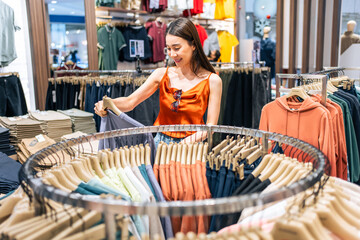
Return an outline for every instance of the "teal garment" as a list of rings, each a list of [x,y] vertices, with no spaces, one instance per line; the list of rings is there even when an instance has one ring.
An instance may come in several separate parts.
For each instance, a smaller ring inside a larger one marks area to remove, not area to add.
[[[94,193],[86,190],[87,189],[82,188],[80,185],[77,187],[78,188],[74,190],[74,192],[79,193],[83,195],[98,195]]]
[[[7,193],[7,194],[0,198],[0,200],[2,200],[8,197],[13,193],[14,193],[15,190],[13,190]]]
[[[156,200],[157,202],[158,200],[156,196],[155,192],[150,181],[149,177],[148,177],[145,164],[141,164],[141,166],[139,166],[139,169],[143,177],[150,189]]]
[[[117,70],[117,64],[119,56],[119,51],[126,46],[125,40],[122,34],[119,30],[113,27],[106,25],[97,31],[98,47],[101,52],[102,60],[99,59],[99,63],[102,62],[100,70]]]
[[[110,194],[112,194],[116,196],[121,196],[124,200],[131,201],[130,198],[124,195],[120,192],[115,189],[112,188],[106,185],[95,178],[92,178],[87,184],[88,186],[97,188],[98,189],[102,189],[103,191],[103,193]]]
[[[7,66],[17,58],[17,56],[15,46],[15,31],[20,30],[20,27],[15,24],[15,21],[14,10],[9,6],[2,1],[0,1],[0,14],[1,18],[0,39],[0,67],[3,67]]]
[[[94,186],[92,186],[86,183],[82,182],[77,186],[80,187],[88,191],[93,193],[94,194],[98,195],[105,194],[109,194],[109,192],[104,190],[105,189],[98,188]]]
[[[354,182],[359,180],[358,177],[360,173],[360,167],[358,163],[359,159],[359,155],[356,137],[353,123],[349,108],[347,103],[343,100],[333,95],[329,95],[328,97],[342,108],[343,112],[344,125],[345,129],[346,144],[348,161],[348,165],[350,173],[350,182]]]

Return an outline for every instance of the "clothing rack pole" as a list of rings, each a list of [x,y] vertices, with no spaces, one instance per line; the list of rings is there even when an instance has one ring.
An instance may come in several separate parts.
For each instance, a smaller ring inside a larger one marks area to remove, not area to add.
[[[298,79],[317,80],[321,80],[322,82],[322,91],[321,96],[322,94],[321,104],[326,105],[327,89],[327,83],[329,76],[327,75],[320,75],[300,74],[276,74],[276,98],[280,97],[280,81],[283,79],[289,80],[290,79],[294,79],[298,80]]]
[[[326,74],[335,72],[339,72],[347,69],[343,67],[334,67],[332,68],[327,68],[323,70],[310,73],[306,73],[302,75],[313,75]]]
[[[105,211],[104,215],[105,225],[106,239],[111,240],[116,240],[116,221],[115,214],[112,213],[108,211]],[[124,234],[123,232],[122,234]]]
[[[103,74],[110,73],[138,73],[138,71],[136,70],[57,70],[55,71],[54,72],[54,76],[57,76],[57,74],[62,73],[73,73],[77,74],[84,73],[105,73]],[[142,70],[142,72],[149,73],[153,72],[153,70]]]

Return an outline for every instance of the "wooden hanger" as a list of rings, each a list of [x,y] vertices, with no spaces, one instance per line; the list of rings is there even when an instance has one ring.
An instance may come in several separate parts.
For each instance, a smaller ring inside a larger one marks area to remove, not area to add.
[[[194,144],[193,142],[193,147],[191,161],[191,165],[195,164],[196,162],[197,155],[198,151],[198,144],[196,141]]]
[[[259,179],[262,181],[264,181],[269,178],[269,177],[276,169],[279,165],[283,158],[282,156],[278,156],[280,157],[275,157],[274,161],[270,164],[272,165],[268,167],[270,168],[265,169],[259,176]]]
[[[110,169],[114,169],[115,167],[114,151],[106,150],[107,151],[103,151],[107,154],[108,158],[108,160]]]
[[[160,146],[161,148],[160,161],[160,165],[165,165],[166,163],[166,158],[168,149],[168,145],[166,144],[161,144],[163,145],[159,145],[158,147]]]
[[[204,145],[201,141],[198,145],[198,147],[196,159],[197,163],[198,161],[201,162],[202,162],[202,160],[204,152],[203,153],[204,149]]]
[[[287,98],[289,98],[293,96],[297,96],[300,97],[305,100],[306,99],[310,97],[303,88],[297,87],[293,88],[292,88],[290,92],[287,94]]]
[[[74,189],[73,190],[68,188],[61,184],[58,180],[52,173],[48,172],[47,171],[45,175],[43,175],[43,182],[50,185],[54,187],[62,190],[68,193],[72,192]]]
[[[181,160],[181,164],[184,165],[186,165],[187,159],[188,147],[190,146],[187,144],[181,144],[182,146]]]
[[[76,222],[66,229],[65,229],[60,233],[53,238],[51,239],[54,240],[61,240],[67,237],[82,231],[83,227],[84,229],[88,229],[95,225],[96,223],[100,221],[102,217],[101,213],[94,211],[90,211],[92,212],[87,213],[83,218],[76,221]]]
[[[113,152],[114,158],[115,168],[117,169],[122,168],[121,162],[120,159],[120,151],[118,149],[114,149]]]
[[[92,168],[95,172],[97,176],[101,179],[106,176],[106,175],[102,169],[100,165],[100,161],[102,161],[98,158],[103,156],[100,154],[97,156],[92,156],[90,157]]]
[[[151,149],[148,143],[147,145],[146,143],[145,148],[145,161],[146,165],[150,165],[151,167]]]
[[[212,149],[212,153],[213,152],[215,156],[219,154],[221,149],[223,149],[233,138],[233,136],[230,140],[228,135],[227,138],[222,141],[222,142]]]
[[[101,163],[101,165],[104,171],[109,170],[110,168],[110,166],[107,153],[105,152],[99,152],[99,153],[98,157]]]
[[[168,146],[167,144],[167,150],[165,158],[165,164],[168,165],[170,164],[170,160],[172,152],[172,149],[174,144],[171,142],[170,142]]]
[[[176,142],[172,147],[171,155],[170,160],[170,162],[176,162],[177,151],[178,149],[178,145]]]
[[[140,149],[140,161],[141,165],[146,165],[145,160],[145,149],[143,144],[141,144],[139,145]]]
[[[126,168],[124,167],[129,166],[128,162],[127,162],[125,150],[124,148],[119,148],[120,156],[120,161],[123,168]]]
[[[191,143],[186,144],[188,145],[186,160],[186,165],[191,165],[192,157],[193,148],[193,144]]]
[[[130,161],[131,167],[137,167],[136,156],[136,151],[134,147],[132,145],[130,148]]]
[[[92,177],[86,173],[81,165],[81,163],[76,161],[74,161],[70,163],[72,166],[76,174],[82,181],[86,182],[90,181]]]
[[[138,145],[137,145],[133,147],[135,148],[135,153],[136,157],[135,159],[136,161],[136,165],[137,167],[141,166],[141,153],[140,149]]]
[[[103,99],[103,109],[106,110],[104,109],[109,109],[113,112],[118,116],[120,116],[122,112],[118,109],[112,100],[112,99],[106,96],[104,96]]]
[[[160,158],[162,151],[162,142],[160,142],[157,147],[156,152],[154,164],[159,165],[160,165]]]
[[[184,144],[179,143],[177,146],[177,153],[175,161],[177,162],[181,162],[182,155],[183,145]]]
[[[55,169],[50,172],[56,177],[60,184],[66,187],[66,188],[72,190],[70,191],[75,191],[77,189],[78,185],[74,185],[65,175],[63,171],[60,169]]]

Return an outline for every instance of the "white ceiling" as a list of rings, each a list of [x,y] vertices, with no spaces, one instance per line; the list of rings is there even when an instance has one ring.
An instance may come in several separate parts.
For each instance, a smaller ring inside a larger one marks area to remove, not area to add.
[[[51,3],[55,1],[51,0],[45,0],[45,3],[49,5],[48,6],[49,15],[66,15],[81,16],[85,16],[84,4],[84,0],[56,0],[56,3]]]

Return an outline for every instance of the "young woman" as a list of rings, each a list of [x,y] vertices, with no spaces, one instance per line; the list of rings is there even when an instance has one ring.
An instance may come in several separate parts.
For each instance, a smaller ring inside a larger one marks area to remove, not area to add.
[[[156,69],[149,77],[144,84],[128,97],[122,97],[113,99],[114,104],[123,112],[130,111],[153,94],[159,87],[160,91],[160,111],[154,125],[191,124],[204,124],[203,117],[207,108],[207,125],[216,125],[219,117],[222,88],[222,82],[207,58],[202,48],[196,28],[192,22],[185,18],[179,18],[170,23],[166,33],[166,43],[168,55],[174,60],[175,66]],[[191,142],[204,140],[206,137],[206,132],[165,132],[163,133],[158,133],[155,139],[156,146],[159,141],[163,141],[167,143],[171,141],[178,142]],[[95,113],[101,116],[105,116],[106,112],[103,108],[103,104],[100,100],[95,106]]]

